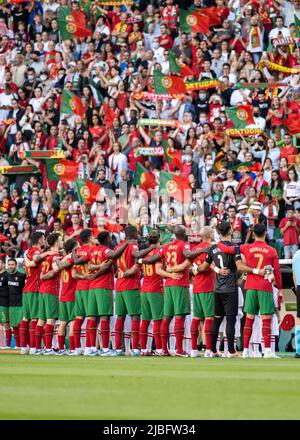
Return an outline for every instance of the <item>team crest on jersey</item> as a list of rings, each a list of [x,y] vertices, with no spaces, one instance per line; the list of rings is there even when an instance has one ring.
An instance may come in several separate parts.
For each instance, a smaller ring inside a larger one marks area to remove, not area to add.
[[[193,15],[188,15],[186,19],[187,24],[192,27],[197,24],[197,18]]]
[[[75,33],[77,29],[77,27],[74,22],[69,22],[66,26],[67,31],[71,33]]]
[[[172,87],[173,83],[172,79],[170,77],[166,77],[162,79],[162,84],[165,88],[169,88]]]
[[[248,117],[248,112],[244,109],[238,109],[237,112],[237,117],[241,120],[246,120]]]
[[[178,187],[175,181],[173,180],[171,180],[166,183],[166,188],[168,192],[169,193],[173,193],[177,191]]]
[[[63,164],[59,163],[58,163],[56,164],[55,164],[53,169],[56,174],[59,175],[59,176],[64,174],[65,170],[65,166]]]
[[[86,198],[90,197],[90,191],[88,187],[89,186],[84,185],[86,186],[83,186],[80,190],[80,194],[83,198],[88,199]]]

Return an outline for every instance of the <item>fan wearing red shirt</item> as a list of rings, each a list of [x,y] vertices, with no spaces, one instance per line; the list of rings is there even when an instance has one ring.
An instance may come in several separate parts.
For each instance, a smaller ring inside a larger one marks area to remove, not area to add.
[[[75,348],[74,355],[82,355],[81,344],[81,327],[85,318],[88,316],[88,301],[90,281],[92,279],[92,275],[88,266],[89,257],[92,250],[95,245],[93,234],[91,228],[80,231],[79,238],[82,245],[75,250],[77,257],[80,257],[82,262],[79,264],[75,264],[72,269],[72,277],[77,280],[75,291],[75,314],[76,318],[74,324],[74,340]],[[86,341],[84,355],[90,355],[89,324],[87,321],[86,330]]]
[[[288,163],[289,164],[293,164],[295,159],[295,157],[294,156],[298,154],[298,152],[297,148],[292,145],[292,139],[290,135],[289,134],[285,134],[284,137],[284,141],[285,145],[280,154],[280,158],[284,157],[287,159]]]
[[[73,238],[68,240],[64,245],[66,256],[60,261],[56,260],[53,265],[54,270],[60,273],[60,279],[61,285],[59,299],[59,316],[60,324],[58,330],[58,346],[59,350],[57,354],[61,355],[65,354],[65,337],[67,324],[70,324],[69,334],[70,352],[72,355],[75,349],[74,342],[73,328],[75,317],[75,295],[76,281],[72,275],[72,267],[75,263],[74,256],[72,253],[79,245],[78,241]]]
[[[61,234],[53,233],[48,236],[47,241],[49,248],[50,246],[49,254],[43,261],[41,265],[41,272],[40,276],[41,282],[39,292],[39,318],[35,329],[36,347],[36,355],[42,354],[41,343],[43,328],[45,332],[45,348],[44,355],[51,355],[56,354],[52,348],[52,342],[55,322],[58,317],[58,306],[59,284],[59,275],[54,269],[53,265],[55,261],[59,256],[60,251],[63,245]]]
[[[96,347],[97,318],[101,316],[101,329],[102,349],[101,356],[108,356],[113,353],[109,350],[110,328],[110,318],[113,314],[113,301],[114,279],[114,272],[113,261],[120,257],[128,245],[127,241],[115,251],[111,250],[112,241],[109,231],[103,231],[98,234],[97,238],[99,245],[92,248],[89,257],[89,267],[93,272],[94,277],[90,282],[88,299],[89,333],[91,349],[90,355],[94,355],[98,354]]]
[[[300,220],[295,217],[295,213],[294,208],[291,206],[287,208],[287,217],[283,218],[280,223],[279,227],[283,236],[284,252],[285,259],[293,258],[294,255],[297,251],[299,247]]]
[[[141,314],[140,337],[142,356],[148,356],[152,354],[147,351],[147,346],[148,328],[151,320],[153,320],[153,332],[156,350],[154,354],[160,356],[162,353],[162,349],[160,333],[160,328],[163,317],[163,277],[176,279],[182,277],[179,275],[169,273],[163,270],[163,264],[159,261],[156,265],[150,264],[143,264],[143,281],[141,291]],[[160,237],[158,232],[152,230],[147,237],[149,243],[158,246]],[[157,247],[148,254],[149,257],[159,254],[160,250]]]
[[[158,39],[159,39],[160,47],[162,47],[164,49],[171,49],[173,46],[173,39],[168,35],[167,31],[167,27],[165,24],[161,24],[160,29],[161,34]]]
[[[67,240],[71,238],[75,238],[78,239],[83,229],[83,228],[80,224],[81,221],[80,217],[78,213],[73,213],[71,219],[72,226],[67,229],[66,232],[65,240]]]
[[[261,223],[257,223],[253,228],[255,241],[251,244],[246,244],[239,246],[227,246],[219,242],[218,246],[223,253],[236,253],[240,251],[244,256],[246,261],[246,265],[253,268],[253,274],[247,273],[247,279],[245,284],[246,294],[244,309],[246,313],[246,319],[244,329],[244,345],[243,358],[249,358],[249,343],[251,336],[255,315],[261,314],[262,318],[262,333],[265,345],[265,358],[274,357],[270,347],[271,341],[271,321],[272,315],[275,311],[273,296],[273,287],[272,282],[260,275],[262,270],[267,266],[271,266],[274,271],[274,278],[279,292],[278,295],[282,299],[282,281],[278,256],[276,250],[270,246],[266,244],[266,229],[265,225]]]
[[[23,319],[20,325],[20,334],[21,354],[34,354],[36,346],[35,339],[35,330],[37,323],[39,312],[39,297],[40,275],[40,263],[49,255],[49,251],[43,252],[42,250],[45,245],[45,236],[43,232],[35,232],[30,236],[31,245],[30,249],[25,252],[24,258],[24,262],[26,277],[25,285],[23,289],[23,296],[22,300],[23,306]],[[29,338],[29,345],[30,349],[27,348],[28,342]],[[30,325],[28,330],[28,324],[30,320]]]
[[[170,356],[168,349],[169,325],[174,315],[175,317],[175,325],[174,329],[176,341],[176,356],[183,357],[187,357],[187,355],[183,350],[183,343],[185,316],[190,313],[189,289],[190,283],[189,270],[188,265],[180,272],[181,277],[178,279],[167,278],[164,290],[164,318],[161,325],[162,356]],[[142,260],[143,264],[153,264],[161,260],[166,264],[168,272],[171,272],[174,267],[186,262],[186,260],[195,258],[202,253],[201,249],[192,252],[186,239],[186,230],[184,226],[178,225],[174,229],[175,239],[170,243],[165,245],[161,248],[160,253]]]
[[[117,261],[117,277],[116,288],[115,313],[117,316],[115,327],[115,346],[116,350],[113,355],[118,356],[124,355],[122,348],[122,336],[124,328],[124,323],[126,315],[131,316],[132,320],[131,332],[132,338],[132,355],[137,357],[140,353],[138,349],[139,335],[139,323],[141,310],[140,293],[141,284],[140,279],[141,278],[140,267],[136,263],[136,259],[145,257],[154,247],[153,245],[146,249],[139,251],[136,242],[138,235],[136,227],[130,225],[125,228],[125,241],[130,241],[125,250]],[[115,249],[116,250],[125,243],[120,243]]]

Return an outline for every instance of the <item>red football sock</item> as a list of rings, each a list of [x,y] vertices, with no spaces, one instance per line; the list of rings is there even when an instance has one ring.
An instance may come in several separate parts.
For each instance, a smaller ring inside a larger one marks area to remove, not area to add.
[[[28,321],[22,320],[19,327],[20,335],[20,345],[22,348],[26,348],[28,344],[29,336],[29,334]]]
[[[147,334],[150,321],[148,320],[142,320],[140,324],[140,341],[141,349],[145,350],[147,345]]]
[[[180,353],[183,352],[183,346],[184,328],[185,318],[180,317],[176,317],[175,320],[174,330],[176,341],[176,351]]]
[[[244,328],[244,343],[243,341],[244,348],[248,349],[249,348],[249,344],[252,333],[252,329],[254,321],[254,318],[252,318],[246,317]]]
[[[54,331],[54,325],[50,324],[46,324],[44,328],[45,332],[45,348],[48,350],[52,349],[52,343]]]
[[[205,319],[204,329],[206,340],[206,350],[210,350],[211,348],[211,334],[213,326],[213,319]]]
[[[153,323],[153,333],[155,344],[155,346],[156,350],[160,350],[162,347],[161,337],[160,333],[160,329],[162,321],[163,320],[154,320]]]
[[[81,348],[81,328],[83,321],[83,319],[81,318],[76,318],[74,324],[73,330],[74,336],[74,340],[75,348]]]
[[[38,325],[36,325],[35,330],[35,345],[36,349],[41,349],[41,343],[42,339],[43,327]],[[35,347],[30,347],[33,348]]]
[[[18,347],[20,347],[20,334],[19,325],[15,327],[13,327],[13,332],[15,340],[15,345]]]
[[[29,330],[29,334],[30,348],[34,348],[36,347],[36,343],[35,332],[37,324],[37,320],[36,322],[35,320],[30,322]]]
[[[131,331],[132,347],[133,351],[134,349],[138,349],[139,337],[139,333],[140,321],[138,320],[132,320]],[[147,334],[146,336],[146,341],[147,339]]]
[[[192,319],[191,326],[191,346],[192,350],[197,350],[197,344],[199,332],[199,322],[201,322],[197,319]]]
[[[124,326],[124,317],[117,317],[115,325],[115,346],[116,350],[120,350],[122,347],[122,338]]]
[[[58,346],[59,350],[64,350],[65,346],[65,335],[59,335],[57,336],[58,342]]]
[[[161,324],[160,331],[161,336],[162,348],[164,351],[168,351],[168,347],[169,331],[169,320],[167,319],[163,319]]]
[[[271,344],[271,319],[263,319],[262,322],[262,335],[264,340],[265,348],[270,348]]]
[[[74,336],[69,336],[69,342],[70,350],[73,351],[75,349]]]
[[[108,320],[102,320],[101,323],[101,329],[102,347],[104,349],[108,349],[109,347],[110,328],[110,321]]]
[[[95,347],[96,345],[96,341],[97,327],[96,320],[89,318],[87,322],[86,331],[88,335],[89,343],[90,344],[86,346],[92,347]]]
[[[12,335],[11,328],[7,328],[9,329],[5,329],[6,345],[7,347],[11,347],[11,341]]]

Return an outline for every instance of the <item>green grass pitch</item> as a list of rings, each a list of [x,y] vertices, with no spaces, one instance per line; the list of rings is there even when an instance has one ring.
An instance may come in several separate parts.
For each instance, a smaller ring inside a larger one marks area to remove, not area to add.
[[[232,359],[132,358],[40,357],[4,354],[0,355],[0,419],[175,419],[300,419],[300,360],[286,357],[279,359]]]

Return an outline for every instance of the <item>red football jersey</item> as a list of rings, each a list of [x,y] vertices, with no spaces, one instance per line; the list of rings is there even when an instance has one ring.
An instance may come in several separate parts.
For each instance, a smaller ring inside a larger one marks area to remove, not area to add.
[[[74,265],[74,267],[75,271],[79,273],[80,275],[84,275],[90,273],[87,262],[89,261],[89,256],[91,251],[94,246],[86,244],[84,244],[76,249],[77,256],[79,257],[83,257],[85,262],[87,263],[76,265]],[[79,280],[78,278],[76,285],[76,290],[89,290],[89,288],[90,280]]]
[[[140,280],[141,276],[140,270],[138,270],[134,276],[135,277],[123,278],[120,275],[120,271],[124,272],[132,267],[135,263],[135,259],[132,254],[134,250],[138,250],[138,246],[135,244],[129,244],[125,250],[117,261],[117,265],[118,269],[117,274],[118,276],[116,284],[116,291],[118,292],[126,290],[136,290],[136,289],[140,290],[141,286]],[[123,242],[116,246],[116,250],[125,243]]]
[[[53,278],[42,281],[41,280],[40,288],[39,292],[43,294],[49,294],[58,295],[59,293],[59,273],[57,273]],[[52,265],[55,258],[59,257],[58,253],[48,256],[42,261],[41,266],[41,275],[45,275],[52,270],[53,270],[53,266]]]
[[[208,269],[201,273],[195,276],[193,282],[193,293],[205,293],[214,291],[215,277],[215,273],[210,267]],[[193,262],[199,266],[206,260],[207,253],[201,253]],[[211,245],[207,242],[203,242],[199,244],[194,250],[206,247]]]
[[[63,302],[75,301],[75,297],[76,281],[73,277],[72,274],[72,266],[69,267],[64,269],[60,272],[61,285],[60,296],[60,301]],[[68,254],[66,258],[73,266],[74,262],[72,254]]]
[[[114,290],[114,269],[113,264],[110,269],[105,273],[95,279],[90,281],[89,289],[107,289]],[[109,259],[108,254],[111,250],[107,247],[102,245],[96,246],[98,247],[93,248],[90,254],[90,261],[92,264],[99,265],[103,263]]]
[[[282,288],[282,281],[280,269],[278,256],[276,250],[267,244],[263,241],[255,241],[254,243],[250,244],[241,245],[240,248],[241,253],[245,256],[247,266],[254,268],[261,269],[268,265],[273,266],[276,284],[279,290]],[[273,292],[273,286],[269,281],[258,275],[251,274],[247,274],[247,279],[245,285],[245,289],[258,290],[269,292]]]
[[[163,280],[161,276],[157,275],[155,268],[155,264],[143,264],[143,271],[144,275],[143,280],[141,291],[143,292],[147,292],[162,293],[163,291]],[[146,258],[159,253],[161,251],[158,249],[154,249],[144,258]]]
[[[183,252],[190,249],[189,243],[184,241],[175,239],[174,241],[168,244],[164,245],[160,251],[162,258],[166,265],[172,267],[180,264],[184,262],[186,258],[184,257]],[[178,286],[189,287],[190,283],[189,268],[182,272],[182,276],[183,275],[181,279],[175,279],[167,278],[165,286]]]
[[[25,267],[26,278],[25,285],[23,291],[23,293],[32,292],[38,292],[40,287],[41,280],[40,279],[40,275],[41,267],[39,263],[36,267]],[[40,254],[41,252],[40,248],[36,247],[33,247],[28,250],[26,255],[29,260],[33,262],[33,257]]]

